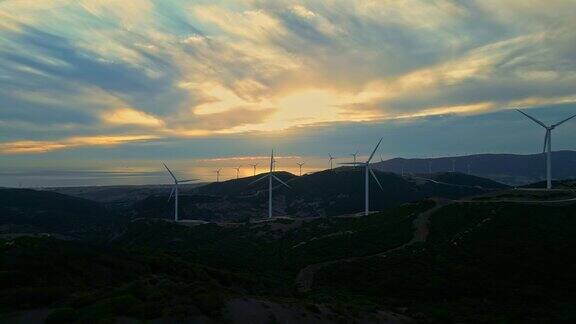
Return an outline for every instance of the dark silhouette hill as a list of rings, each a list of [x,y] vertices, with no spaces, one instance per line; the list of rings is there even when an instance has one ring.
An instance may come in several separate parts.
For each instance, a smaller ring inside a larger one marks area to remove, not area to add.
[[[375,163],[374,167],[380,170],[400,174],[403,168],[405,174],[429,174],[429,163],[433,172],[446,172],[453,171],[453,167],[456,172],[471,174],[511,185],[523,185],[540,181],[545,179],[545,154],[522,155],[512,154],[476,154],[474,155],[433,158],[415,158],[411,159],[397,158]],[[553,174],[553,179],[563,179],[576,178],[576,151],[557,151],[552,154]]]
[[[55,233],[71,235],[91,231],[98,227],[105,226],[112,221],[113,217],[102,204],[89,200],[65,195],[53,192],[24,189],[0,189],[0,222],[4,233],[10,233],[19,232],[23,227],[25,232],[36,232]]]
[[[276,181],[274,183],[274,215],[280,216],[285,215],[300,217],[310,217],[333,216],[358,213],[364,211],[364,174],[361,168],[340,168],[333,170],[327,170],[298,177],[286,172],[279,172],[275,174],[291,187],[287,188]],[[428,178],[422,177],[401,177],[395,173],[375,172],[382,186],[381,190],[371,178],[370,187],[370,198],[371,210],[378,211],[430,197],[437,197],[455,199],[483,193],[487,191],[506,188],[507,186],[490,180],[459,173],[437,173]],[[257,183],[253,183],[259,176],[211,184],[197,188],[194,194],[181,195],[180,200],[181,215],[185,219],[218,220],[244,220],[250,218],[262,218],[267,216],[268,190],[268,182],[264,180]],[[173,201],[168,202],[168,196],[151,196],[141,201],[135,206],[138,217],[153,218],[173,218]]]

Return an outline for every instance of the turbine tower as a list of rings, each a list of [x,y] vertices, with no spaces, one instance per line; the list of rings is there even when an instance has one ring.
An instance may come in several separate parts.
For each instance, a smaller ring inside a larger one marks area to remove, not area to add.
[[[330,154],[329,154],[330,170],[334,169],[333,168],[333,161],[336,159]]]
[[[304,164],[305,166],[305,162],[301,162],[296,164],[299,166],[299,176],[302,176],[302,168]]]
[[[249,165],[253,167],[253,176],[257,175],[256,174],[256,168],[258,165],[258,163],[254,164],[251,164]]]
[[[369,178],[371,174],[381,190],[384,190],[375,174],[371,168],[370,163],[383,139],[382,137],[374,149],[372,153],[366,162],[341,163],[344,164],[362,165],[365,169],[365,210],[364,214],[367,215],[369,214]]]
[[[568,121],[575,117],[576,117],[576,114],[557,123],[549,126],[546,125],[542,122],[531,116],[519,109],[516,110],[539,125],[546,129],[546,132],[544,140],[544,144],[543,153],[546,153],[546,171],[547,185],[547,189],[552,189],[552,163],[551,159],[552,153],[552,132],[555,128]]]
[[[220,168],[214,171],[216,174],[217,178],[217,182],[221,181],[220,180],[220,173],[222,169]]]
[[[241,167],[240,166],[235,168],[234,168],[237,172],[237,178],[235,179],[239,179],[239,174]]]
[[[274,152],[273,149],[271,153],[270,164],[270,169],[269,173],[262,177],[256,180],[249,184],[251,185],[265,179],[268,179],[269,187],[269,191],[268,214],[268,218],[270,219],[272,218],[272,214],[273,186],[273,182],[274,178],[276,180],[288,188],[290,188],[290,186],[280,179],[275,175],[274,174],[274,167],[275,161],[274,156]]]
[[[174,181],[174,186],[168,199],[169,202],[173,195],[174,195],[175,199],[175,203],[174,218],[175,221],[179,221],[178,210],[178,205],[179,189],[178,185],[181,183],[185,183],[195,181],[199,179],[182,180],[178,180],[173,173],[167,166],[164,162],[163,164],[164,166]]]

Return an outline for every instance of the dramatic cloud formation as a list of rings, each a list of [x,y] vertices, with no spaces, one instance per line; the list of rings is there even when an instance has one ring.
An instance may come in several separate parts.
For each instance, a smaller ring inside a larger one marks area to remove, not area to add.
[[[540,108],[545,117],[576,108],[576,2],[569,0],[534,1],[374,0],[274,1],[248,0],[229,1],[73,0],[36,1],[28,0],[0,0],[0,153],[14,155],[56,152],[89,147],[129,145],[131,150],[138,150],[138,143],[160,143],[172,148],[206,148],[214,138],[234,137],[237,150],[250,150],[264,138],[303,138],[312,132],[320,137],[341,132],[354,139],[366,135],[357,125],[390,130],[406,124],[442,123],[454,117],[485,114],[498,118],[498,113],[512,107]],[[306,139],[311,151],[329,144],[347,145],[346,141],[320,143]],[[213,150],[210,155],[226,155]],[[414,146],[413,153],[424,149]]]

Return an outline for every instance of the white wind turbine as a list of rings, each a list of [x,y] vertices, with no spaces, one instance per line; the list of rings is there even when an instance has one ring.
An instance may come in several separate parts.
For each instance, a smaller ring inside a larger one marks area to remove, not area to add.
[[[353,163],[356,164],[358,153],[359,155],[359,151],[357,151],[354,153],[349,155],[353,156]]]
[[[164,166],[174,180],[174,186],[169,197],[168,202],[172,197],[174,194],[175,199],[174,221],[179,221],[178,212],[178,205],[179,191],[179,187],[178,187],[180,183],[185,183],[195,181],[199,179],[182,180],[178,180],[171,170],[169,169],[165,163],[163,163]]]
[[[235,168],[234,168],[237,172],[237,178],[235,179],[239,179],[239,175],[241,167],[240,166]]]
[[[251,164],[249,165],[253,167],[253,174],[255,177],[256,173],[256,169],[259,164],[257,163],[255,164]]]
[[[220,180],[220,174],[222,169],[220,168],[214,171],[216,173],[217,177],[217,182],[221,181]]]
[[[334,169],[333,168],[333,161],[336,159],[330,154],[329,154],[330,170]]]
[[[369,179],[370,173],[382,191],[383,188],[375,174],[371,168],[370,163],[383,139],[382,137],[366,162],[362,162],[342,163],[340,164],[345,164],[362,165],[365,169],[365,210],[364,214],[367,215],[369,214]]]
[[[301,162],[296,164],[299,166],[299,176],[302,176],[302,168],[304,164],[305,166],[305,162]]]
[[[273,149],[271,153],[270,164],[270,169],[269,173],[262,177],[256,180],[249,184],[251,185],[265,179],[268,179],[269,185],[269,193],[268,214],[268,218],[272,218],[272,202],[273,194],[272,196],[273,186],[273,179],[277,180],[279,182],[288,188],[292,188],[290,186],[280,179],[275,175],[274,174],[274,167],[275,161],[274,156],[274,152]]]
[[[516,110],[547,130],[545,135],[543,153],[546,153],[546,171],[547,185],[547,189],[552,189],[552,163],[551,159],[552,151],[552,141],[551,139],[552,135],[552,131],[557,127],[575,117],[576,117],[576,114],[557,123],[549,126],[546,125],[542,122],[524,112],[519,109]]]

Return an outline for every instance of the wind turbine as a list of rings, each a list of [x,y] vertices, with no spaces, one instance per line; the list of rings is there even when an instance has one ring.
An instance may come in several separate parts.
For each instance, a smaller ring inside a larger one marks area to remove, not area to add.
[[[575,117],[576,117],[576,114],[557,123],[549,126],[546,125],[542,122],[531,116],[519,109],[516,110],[539,125],[546,129],[546,132],[544,140],[544,144],[543,153],[546,153],[546,169],[547,185],[547,189],[552,189],[552,163],[551,159],[552,151],[552,142],[551,138],[552,136],[552,132],[555,128],[568,121]]]
[[[219,182],[220,178],[220,173],[222,169],[220,168],[214,171],[216,173],[217,177],[217,182]]]
[[[240,166],[235,168],[234,168],[237,172],[237,178],[235,179],[239,179],[239,174],[241,167]]]
[[[262,177],[256,180],[249,184],[251,185],[265,179],[268,179],[269,185],[269,189],[268,218],[271,219],[272,217],[272,210],[273,186],[273,182],[274,178],[276,180],[288,188],[292,188],[290,186],[280,179],[275,175],[274,174],[274,167],[275,161],[274,156],[274,152],[273,149],[271,153],[270,164],[270,169],[269,173]]]
[[[365,210],[364,214],[367,215],[369,214],[369,175],[371,174],[382,191],[383,188],[375,174],[371,168],[370,163],[383,139],[382,137],[374,149],[372,153],[366,162],[341,163],[343,164],[347,164],[362,165],[365,169]]]
[[[305,163],[306,162],[301,162],[296,164],[299,166],[299,176],[302,176],[302,167]]]
[[[253,174],[255,177],[256,173],[256,168],[258,165],[258,163],[254,164],[251,164],[249,165],[253,167]]]
[[[358,153],[359,155],[359,151],[355,151],[357,152],[349,155],[353,156],[353,163],[356,164],[357,158]]]
[[[336,159],[330,154],[329,154],[330,170],[334,169],[333,168],[333,161]]]
[[[164,162],[163,164],[164,166],[174,180],[174,186],[168,199],[169,202],[172,197],[174,194],[175,200],[175,204],[174,219],[175,221],[179,221],[178,212],[178,205],[179,189],[178,185],[181,183],[185,183],[195,181],[199,179],[182,180],[178,180],[173,173],[167,166]]]

